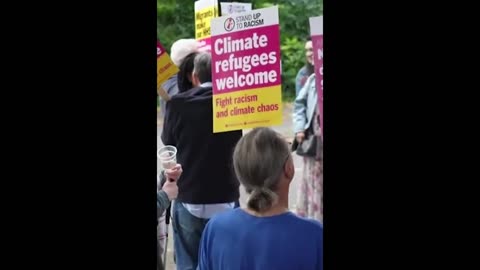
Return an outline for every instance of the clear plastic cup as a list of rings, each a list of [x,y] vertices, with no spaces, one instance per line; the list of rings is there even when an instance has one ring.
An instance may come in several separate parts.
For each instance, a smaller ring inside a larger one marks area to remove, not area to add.
[[[171,169],[177,164],[176,157],[177,150],[176,147],[172,146],[164,146],[158,150],[157,155],[160,160],[161,165],[164,170],[167,169]]]

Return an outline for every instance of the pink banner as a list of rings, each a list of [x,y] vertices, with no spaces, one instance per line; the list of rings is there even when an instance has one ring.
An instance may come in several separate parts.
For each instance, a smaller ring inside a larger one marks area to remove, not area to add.
[[[318,92],[318,98],[319,112],[321,128],[323,133],[323,76],[323,35],[315,35],[317,36],[312,36],[312,40],[314,53],[314,61],[316,80],[316,88]]]
[[[165,49],[164,48],[158,40],[157,41],[157,58],[158,58],[165,53]]]
[[[259,28],[212,36],[212,68],[214,80],[213,85],[213,93],[218,94],[259,88],[260,87],[268,87],[280,84],[280,49],[279,24]]]
[[[316,88],[318,92],[318,104],[319,114],[321,129],[321,136],[323,137],[323,101],[324,92],[323,89],[323,15],[318,17],[313,17],[309,19],[310,23],[310,28],[313,47],[314,57],[314,63],[316,82]]]
[[[199,51],[211,52],[211,46],[212,42],[210,37],[200,40],[199,41]]]

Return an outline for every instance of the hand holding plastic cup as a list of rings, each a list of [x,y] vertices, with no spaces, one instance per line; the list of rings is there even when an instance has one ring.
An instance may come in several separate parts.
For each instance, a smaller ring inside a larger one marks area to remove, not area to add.
[[[160,160],[161,165],[164,170],[174,168],[177,163],[176,160],[176,155],[177,151],[176,147],[172,146],[164,146],[158,150],[157,155]]]
[[[165,177],[171,181],[177,181],[180,177],[183,171],[182,168],[181,164],[179,164],[177,163],[173,168],[164,170]]]

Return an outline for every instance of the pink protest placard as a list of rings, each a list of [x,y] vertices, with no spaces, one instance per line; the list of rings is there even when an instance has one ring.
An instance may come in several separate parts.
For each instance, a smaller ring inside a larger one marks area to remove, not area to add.
[[[314,55],[314,62],[316,82],[316,86],[318,93],[318,100],[319,112],[322,138],[323,136],[323,97],[324,93],[323,88],[323,16],[310,18],[310,26]]]
[[[159,41],[157,39],[157,58],[161,56],[165,51],[165,50]]]
[[[213,19],[211,23],[212,36],[211,40],[212,50],[213,106],[214,132],[219,132],[264,126],[280,125],[282,121],[280,47],[280,36],[278,16],[278,6],[255,10],[250,12],[240,13]]]

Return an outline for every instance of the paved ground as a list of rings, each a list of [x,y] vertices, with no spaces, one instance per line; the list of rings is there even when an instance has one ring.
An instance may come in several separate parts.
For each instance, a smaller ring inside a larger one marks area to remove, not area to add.
[[[279,126],[271,127],[281,134],[288,140],[290,141],[293,139],[292,114],[292,104],[285,103],[283,107],[283,125]],[[293,154],[294,162],[296,169],[295,176],[291,185],[290,188],[289,205],[290,209],[294,209],[295,205],[296,194],[301,176],[303,172],[303,163],[301,158],[295,154]],[[166,270],[176,270],[175,265],[173,261],[173,235],[170,225],[169,230],[169,236],[167,251],[167,265]],[[159,111],[157,118],[157,147],[163,146],[160,136],[162,131],[163,121],[163,117]],[[241,187],[241,195],[240,202],[243,207],[246,201],[247,196],[245,192],[243,187]],[[158,172],[160,172],[160,166],[159,161],[157,164]],[[250,130],[244,130],[244,133],[248,132]]]

